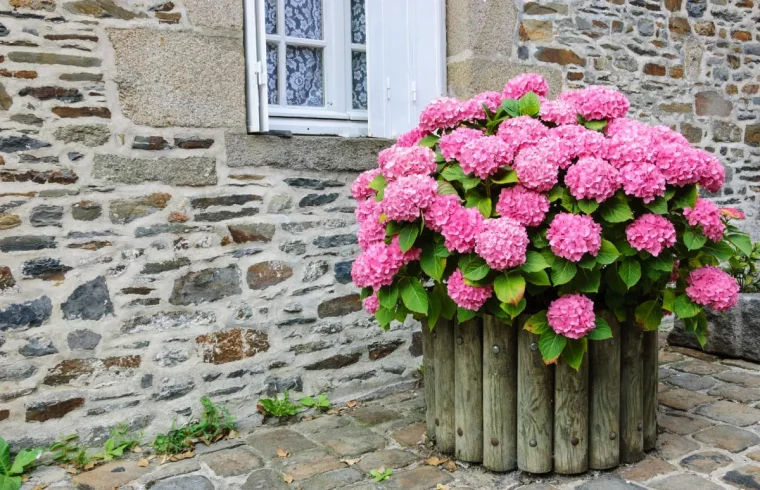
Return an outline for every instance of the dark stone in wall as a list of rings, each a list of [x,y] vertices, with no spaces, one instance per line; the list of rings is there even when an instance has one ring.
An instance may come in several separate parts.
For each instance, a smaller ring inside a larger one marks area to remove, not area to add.
[[[423,355],[422,336],[422,332],[414,332],[412,335],[412,339],[410,344],[409,349],[410,354],[414,357],[419,357]]]
[[[0,152],[11,153],[34,150],[51,146],[50,143],[29,137],[25,135],[23,136],[9,136],[0,138]]]
[[[368,346],[369,355],[369,359],[373,361],[384,358],[391,354],[399,348],[404,342],[403,340],[398,339],[390,341],[374,343]]]
[[[336,280],[341,284],[347,284],[352,282],[351,271],[354,260],[350,261],[339,262],[334,265],[334,271]]]
[[[293,276],[293,272],[292,268],[283,262],[279,261],[267,261],[251,265],[247,272],[247,282],[250,289],[255,290],[260,290],[280,283]]]
[[[93,350],[100,342],[102,336],[90,330],[84,329],[79,329],[68,334],[67,341],[68,345],[71,350]]]
[[[251,194],[241,194],[239,195],[231,195],[215,197],[211,197],[195,198],[190,201],[191,206],[196,209],[206,209],[213,206],[226,206],[241,205],[255,201],[261,202],[263,200],[262,196]]]
[[[81,101],[83,97],[79,90],[74,88],[69,88],[50,86],[44,86],[42,87],[27,87],[19,91],[19,96],[30,96],[42,101],[57,99],[64,102],[77,102]]]
[[[33,327],[37,327],[41,325],[50,318],[52,311],[52,303],[49,297],[44,296],[40,298],[22,303],[12,304],[0,311],[0,331],[22,328]]]
[[[352,294],[336,298],[330,299],[319,304],[318,309],[318,314],[320,318],[343,316],[362,310],[362,303],[359,294]]]
[[[28,340],[26,344],[19,349],[20,354],[26,357],[40,357],[55,354],[59,352],[51,340],[43,337],[33,337]]]
[[[0,381],[18,381],[26,379],[30,377],[36,373],[37,369],[34,364],[23,362],[19,362],[9,363],[0,364]]]
[[[336,247],[358,243],[358,240],[355,234],[347,234],[343,235],[324,236],[319,237],[313,241],[314,245],[321,249],[331,248]]]
[[[5,182],[32,182],[38,184],[56,183],[57,184],[72,184],[78,181],[78,177],[76,173],[69,169],[62,169],[60,170],[41,171],[33,170],[20,171],[12,170],[0,171],[0,181]]]
[[[254,216],[259,213],[259,208],[244,208],[237,211],[229,211],[227,210],[215,212],[200,213],[195,216],[195,221],[202,222],[217,222],[237,218]]]
[[[329,187],[341,187],[345,185],[343,182],[332,180],[323,180],[304,178],[289,178],[284,180],[285,183],[292,187],[305,188],[316,190],[323,190]]]
[[[157,392],[153,394],[152,398],[156,401],[167,401],[179,398],[191,392],[195,388],[195,384],[192,380],[169,384],[161,386]]]
[[[295,376],[287,378],[268,377],[264,382],[266,386],[266,395],[272,397],[287,390],[299,392],[303,391],[303,384],[301,376]]]
[[[338,369],[349,366],[358,362],[361,357],[361,353],[360,352],[345,355],[343,354],[338,354],[316,362],[304,367],[305,370],[315,370]]]
[[[0,239],[0,252],[14,252],[38,250],[55,248],[56,244],[55,237],[51,236],[19,236],[15,237],[8,237]]]
[[[267,223],[254,223],[250,224],[244,224],[228,225],[228,229],[235,243],[258,242],[270,242],[275,234],[275,225]]]
[[[93,221],[102,215],[102,205],[93,201],[83,200],[72,206],[72,218],[79,221]]]
[[[166,149],[170,147],[169,143],[161,136],[135,136],[132,147],[133,149],[148,150],[161,150]]]
[[[57,419],[62,418],[67,414],[84,405],[84,398],[72,398],[66,400],[60,401],[42,402],[33,404],[26,407],[26,422],[44,422],[51,419]]]
[[[33,209],[30,216],[30,224],[35,227],[41,227],[52,226],[61,227],[61,221],[63,217],[63,207],[50,205],[40,205]]]
[[[240,272],[234,264],[224,268],[212,268],[190,273],[176,280],[169,302],[175,305],[187,305],[218,301],[223,298],[241,293],[240,282]]]
[[[0,291],[12,288],[17,284],[10,268],[6,266],[0,266]]]
[[[191,264],[190,260],[186,257],[181,257],[167,261],[155,263],[146,263],[141,271],[142,274],[158,274],[169,271],[178,269],[187,266]]]
[[[101,276],[76,288],[66,302],[61,305],[61,309],[63,314],[64,319],[69,319],[98,320],[107,315],[113,315],[114,311],[110,296],[106,282],[105,277]]]
[[[213,145],[214,141],[213,139],[206,139],[195,137],[189,137],[187,138],[174,138],[174,144],[177,148],[184,149],[208,149]]]
[[[309,194],[302,198],[299,203],[299,207],[303,207],[318,206],[326,204],[333,202],[339,198],[339,194],[335,193],[329,194]]]
[[[74,268],[65,265],[58,259],[47,257],[44,258],[34,259],[24,262],[22,270],[23,274],[28,277],[49,280],[62,280],[67,272]]]

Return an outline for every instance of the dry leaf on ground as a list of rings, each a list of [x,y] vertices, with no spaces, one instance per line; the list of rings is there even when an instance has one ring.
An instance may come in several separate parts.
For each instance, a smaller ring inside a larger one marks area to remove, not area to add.
[[[348,466],[352,466],[356,464],[361,461],[361,458],[354,458],[352,459],[348,458],[344,458],[346,459],[341,459],[340,462],[342,462],[348,465]]]
[[[450,490],[450,487],[444,484],[440,483],[439,482],[436,486],[436,490]]]
[[[145,458],[141,459],[140,459],[137,464],[141,467],[145,467],[149,466],[150,463],[148,459],[143,459]]]
[[[453,461],[449,461],[446,465],[446,469],[451,472],[455,472],[457,470],[457,466],[456,465]]]
[[[294,477],[291,475],[286,474],[283,478],[284,481],[289,484],[293,482],[294,481]]]
[[[449,458],[442,459],[435,456],[433,456],[425,460],[425,464],[432,466],[439,466],[444,463],[449,462]]]
[[[354,408],[358,406],[359,404],[359,402],[354,400],[350,400],[345,404],[350,408]]]
[[[280,458],[288,458],[290,455],[290,453],[284,449],[280,448],[279,447],[276,451],[277,456]]]

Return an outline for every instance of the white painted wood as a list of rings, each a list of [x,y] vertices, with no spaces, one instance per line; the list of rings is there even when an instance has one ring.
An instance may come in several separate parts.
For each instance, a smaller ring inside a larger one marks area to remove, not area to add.
[[[246,97],[248,121],[248,132],[268,131],[266,57],[265,29],[264,2],[255,0],[245,0],[244,18],[245,30],[246,83]]]

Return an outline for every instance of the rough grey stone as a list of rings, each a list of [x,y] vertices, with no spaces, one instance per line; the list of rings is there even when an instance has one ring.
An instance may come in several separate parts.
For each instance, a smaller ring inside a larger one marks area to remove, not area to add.
[[[23,51],[25,52],[11,52],[7,55],[9,60],[19,63],[27,63],[39,65],[56,64],[83,67],[97,67],[101,65],[101,60],[97,58],[76,56],[59,54],[43,53]]]
[[[93,350],[99,344],[102,337],[100,334],[86,329],[79,329],[68,334],[67,339],[68,346],[72,350]]]
[[[10,117],[12,121],[24,124],[36,126],[42,126],[44,120],[32,114],[15,114]]]
[[[643,490],[643,487],[627,482],[621,477],[619,475],[611,474],[605,474],[584,483],[578,487],[578,490]]]
[[[56,248],[56,241],[54,236],[16,236],[14,237],[7,237],[0,239],[0,252],[16,252],[37,250],[48,249]]]
[[[80,143],[85,146],[92,147],[101,146],[107,143],[110,138],[110,131],[108,126],[100,124],[94,124],[92,125],[71,125],[60,127],[54,133],[55,138],[66,143]]]
[[[212,231],[212,228],[205,226],[194,226],[177,223],[158,225],[147,227],[138,227],[135,231],[135,238],[151,237],[166,234],[186,234],[207,231]]]
[[[19,349],[19,353],[26,357],[39,357],[58,353],[58,351],[51,340],[43,337],[33,337],[28,340],[26,344]]]
[[[234,0],[218,0],[211,2],[200,0],[186,0],[185,5],[190,20],[193,25],[215,28],[228,28],[241,30],[243,25],[243,11],[242,4]]]
[[[51,146],[50,143],[29,137],[25,135],[23,136],[9,136],[0,138],[0,152],[11,153],[34,150]]]
[[[283,214],[291,209],[293,204],[293,199],[291,195],[287,194],[276,194],[271,198],[269,203],[267,207],[267,212],[271,214]]]
[[[279,249],[284,252],[289,254],[298,255],[302,255],[306,253],[306,245],[303,241],[299,240],[286,240],[280,244]]]
[[[274,396],[285,391],[286,390],[299,392],[303,391],[303,382],[301,376],[292,376],[294,377],[283,378],[269,377],[263,382],[266,386],[266,392],[269,397]]]
[[[11,363],[7,362],[0,365],[0,381],[19,381],[31,377],[37,370],[34,364],[23,362],[17,362]]]
[[[223,298],[241,293],[240,280],[240,272],[234,264],[225,268],[207,269],[196,272],[192,272],[176,280],[169,302],[175,305],[186,305],[217,301]]]
[[[169,148],[170,144],[163,137],[159,136],[143,136],[139,135],[135,137],[132,146],[133,149],[146,150],[161,150]]]
[[[329,268],[329,264],[324,260],[320,260],[314,261],[308,263],[304,272],[303,282],[312,282],[318,279],[328,272]]]
[[[50,318],[52,311],[52,303],[49,297],[44,296],[40,298],[22,303],[12,304],[0,310],[0,331],[4,331],[14,329],[37,327],[41,325]]]
[[[160,367],[173,367],[188,360],[190,356],[189,350],[182,348],[166,348],[154,356],[154,360]]]
[[[283,181],[292,187],[312,189],[315,190],[323,190],[332,187],[341,187],[345,185],[343,182],[332,180],[323,180],[307,178],[288,178]]]
[[[30,215],[30,224],[35,227],[55,226],[60,227],[63,216],[63,207],[51,205],[40,205],[33,209]]]
[[[259,214],[259,208],[246,207],[236,211],[225,210],[214,212],[199,213],[195,215],[195,220],[199,222],[216,222],[238,218],[255,216]]]
[[[341,284],[347,284],[352,282],[351,272],[353,263],[355,261],[345,261],[343,262],[339,262],[334,265],[334,271],[336,280]]]
[[[102,215],[102,204],[84,200],[77,203],[72,206],[72,218],[79,221],[93,221]]]
[[[312,243],[321,249],[337,247],[346,245],[355,244],[359,242],[355,234],[346,234],[342,235],[324,236],[316,238]]]
[[[146,182],[160,182],[168,185],[183,186],[200,186],[213,185],[217,184],[216,163],[214,159],[203,157],[173,158],[145,159],[130,158],[113,155],[97,154],[94,159],[92,177],[111,183],[130,184],[140,184]]]
[[[235,194],[231,195],[225,195],[214,197],[204,197],[192,199],[190,202],[191,206],[195,209],[207,209],[213,206],[226,206],[243,205],[251,202],[264,200],[260,195],[252,194]]]
[[[683,373],[668,378],[667,383],[689,390],[696,391],[704,390],[710,388],[716,384],[716,381],[708,376],[704,376],[688,373]]]
[[[178,257],[178,258],[166,261],[154,263],[146,263],[140,273],[151,275],[179,269],[190,265],[191,263],[187,257]]]
[[[676,474],[668,477],[655,483],[651,484],[652,488],[659,490],[683,490],[687,489],[714,490],[722,490],[722,487],[696,475],[690,474]]]
[[[248,477],[242,487],[242,490],[289,490],[290,486],[284,482],[282,475],[270,469],[262,469],[253,472]]]
[[[242,224],[228,225],[228,229],[235,243],[258,242],[270,242],[276,232],[276,228],[274,224],[266,223],[252,223],[250,224]]]
[[[64,319],[70,320],[74,319],[91,320],[98,320],[107,315],[113,315],[114,311],[110,296],[106,282],[105,277],[100,276],[95,279],[77,287],[65,302],[61,305],[61,309]]]
[[[181,476],[174,478],[160,481],[151,487],[152,490],[214,490],[214,485],[206,477],[199,475],[191,475],[187,476]]]
[[[329,194],[309,194],[302,198],[299,202],[299,207],[305,207],[318,206],[326,204],[333,202],[339,198],[339,194],[335,193]]]
[[[154,127],[176,126],[189,127],[244,127],[246,123],[245,82],[245,63],[242,43],[239,38],[222,36],[206,36],[191,32],[144,29],[106,29],[114,49],[121,106],[125,116],[136,124]]]
[[[63,278],[67,272],[72,270],[73,268],[64,264],[58,259],[47,257],[44,258],[34,259],[24,262],[22,269],[23,274],[27,277],[44,279],[49,280]]]
[[[195,383],[191,380],[186,380],[178,382],[174,382],[171,380],[167,380],[167,382],[162,384],[162,385],[157,392],[153,394],[153,399],[157,401],[167,401],[179,398],[191,392],[195,387]]]
[[[170,312],[162,312],[146,316],[137,316],[124,322],[121,328],[122,333],[131,333],[163,331],[180,328],[208,328],[216,323],[216,317],[212,312],[198,311],[189,312],[181,311],[172,311]]]
[[[285,139],[274,136],[265,136],[230,133],[226,135],[227,147],[227,163],[230,167],[267,166],[285,168],[293,170],[359,171],[376,167],[377,153],[393,144],[391,140],[356,138],[328,137],[297,137]]]

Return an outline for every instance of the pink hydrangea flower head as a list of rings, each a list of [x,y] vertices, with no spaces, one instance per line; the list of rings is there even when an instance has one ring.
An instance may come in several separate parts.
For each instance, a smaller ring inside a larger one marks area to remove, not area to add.
[[[542,101],[539,113],[540,118],[544,121],[553,123],[559,126],[562,125],[577,125],[578,123],[577,113],[574,105],[566,101],[556,99],[558,100],[550,100]]]
[[[548,134],[549,129],[538,120],[526,115],[508,119],[501,123],[497,132],[497,136],[507,143],[516,152],[525,147],[535,145],[544,137]]]
[[[657,147],[656,152],[655,163],[659,170],[665,177],[668,184],[679,186],[696,183],[699,178],[700,163],[698,150],[692,148],[679,143],[661,142]]]
[[[537,226],[542,223],[549,209],[550,204],[547,196],[538,192],[532,191],[521,185],[516,185],[501,190],[498,201],[496,205],[496,211],[503,217],[511,218],[525,226]]]
[[[584,337],[595,328],[595,317],[593,301],[584,295],[578,294],[568,294],[552,302],[549,307],[547,313],[547,318],[549,326],[558,334],[568,338],[577,339]]]
[[[394,146],[380,152],[379,166],[387,181],[390,182],[401,177],[412,175],[429,175],[437,170],[437,165],[435,161],[435,153],[429,148],[419,146],[407,147]]]
[[[561,138],[566,149],[564,151],[569,158],[588,157],[598,157],[603,158],[606,152],[606,139],[603,134],[579,125],[564,125],[550,130],[550,135]]]
[[[480,287],[467,285],[464,280],[464,277],[461,271],[457,268],[448,279],[447,286],[448,293],[451,299],[460,307],[475,311],[479,310],[483,305],[491,296],[494,288],[490,285]]]
[[[412,175],[399,178],[387,185],[382,203],[384,212],[389,219],[395,221],[413,221],[420,217],[420,212],[432,203],[437,192],[437,183],[432,177],[421,175]]]
[[[573,146],[566,140],[555,134],[550,131],[548,135],[538,141],[534,148],[539,148],[549,161],[559,168],[564,169],[568,168],[573,162]]]
[[[444,245],[450,251],[456,251],[460,253],[468,253],[474,250],[476,239],[482,228],[484,219],[481,213],[475,208],[464,208],[462,207],[454,212],[449,218],[442,228],[441,233],[445,240]]]
[[[700,164],[699,177],[699,184],[706,190],[713,193],[718,192],[725,182],[725,168],[718,158],[711,154],[703,150],[695,149],[695,151],[699,157]]]
[[[618,168],[621,168],[626,165],[631,163],[640,164],[653,162],[655,157],[656,147],[655,142],[652,136],[651,128],[635,121],[631,122],[608,138],[605,143],[605,159]]]
[[[529,92],[533,92],[539,96],[546,96],[549,92],[549,87],[547,82],[541,75],[530,73],[519,75],[508,81],[503,90],[503,98],[519,99]]]
[[[636,120],[627,118],[620,118],[609,121],[607,125],[604,129],[604,133],[609,137],[612,137],[621,132],[636,130],[642,123]]]
[[[437,232],[441,232],[443,228],[448,222],[451,217],[457,212],[464,209],[460,202],[458,195],[454,194],[442,195],[436,194],[431,204],[423,210],[423,215],[426,227]]]
[[[547,231],[547,236],[552,252],[558,256],[574,262],[580,261],[586,252],[595,257],[601,246],[601,226],[593,221],[590,216],[567,213],[559,213],[552,221]]]
[[[627,113],[630,107],[628,100],[621,92],[602,86],[590,86],[580,90],[564,92],[559,98],[574,105],[578,113],[588,120],[614,119],[624,117]]]
[[[518,222],[510,218],[503,217],[501,218],[485,220],[481,230],[476,239],[475,252],[485,260],[491,269],[500,270],[519,266],[525,262],[527,249],[529,241],[526,229]]]
[[[360,202],[376,195],[376,191],[368,187],[370,183],[376,176],[381,174],[381,169],[375,168],[361,173],[354,181],[351,186],[351,192],[353,197]]]
[[[718,242],[722,240],[725,229],[725,225],[721,219],[720,209],[711,201],[699,197],[693,209],[688,207],[684,209],[683,214],[687,219],[690,226],[700,226],[704,236],[713,241]]]
[[[685,291],[688,296],[697,304],[708,307],[716,311],[726,311],[735,306],[738,301],[739,286],[735,279],[719,268],[714,266],[706,266],[692,271],[687,279],[688,286]]]
[[[368,314],[374,314],[378,311],[379,307],[379,299],[374,293],[363,300],[363,305]]]
[[[476,95],[471,99],[463,103],[463,120],[470,121],[484,120],[487,116],[484,107],[488,107],[489,111],[493,113],[501,106],[502,100],[502,96],[499,92],[491,91],[487,91]]]
[[[418,145],[419,141],[430,133],[418,127],[415,127],[409,131],[400,135],[396,141],[395,145],[401,147],[412,147]]]
[[[461,150],[459,156],[460,165],[465,174],[473,174],[481,179],[485,179],[497,172],[502,167],[508,166],[512,161],[514,155],[512,149],[509,145],[499,138],[494,136],[485,136],[470,141]]]
[[[690,142],[680,133],[667,126],[659,125],[651,128],[654,139],[659,142],[678,144],[689,146]]]
[[[461,101],[454,98],[442,97],[431,102],[421,113],[419,123],[419,128],[427,132],[434,132],[440,129],[456,128],[463,119],[463,105]]]
[[[664,248],[672,247],[676,242],[676,231],[674,225],[666,218],[662,216],[654,214],[644,214],[626,227],[626,234],[628,242],[633,248],[640,251],[644,250],[656,257],[661,253]]]
[[[549,191],[558,181],[558,177],[559,167],[547,153],[545,149],[541,147],[529,147],[520,151],[515,158],[513,167],[517,173],[519,182],[525,187],[529,189],[541,192]]]
[[[459,160],[460,154],[463,147],[468,143],[484,136],[483,132],[479,130],[465,127],[461,127],[449,133],[442,135],[438,143],[442,156],[447,160]]]
[[[605,160],[592,157],[584,157],[579,159],[577,163],[569,168],[564,180],[571,194],[577,199],[592,199],[600,203],[613,196],[622,184],[622,179],[618,170]]]
[[[361,253],[353,263],[351,272],[354,283],[359,287],[371,287],[375,289],[392,284],[394,277],[398,272],[405,262],[404,254],[396,242],[389,245],[382,241],[370,245],[367,250]]]
[[[740,210],[736,208],[730,207],[723,207],[725,208],[720,208],[720,212],[721,216],[730,219],[745,219],[746,217],[745,213]]]
[[[355,211],[360,227],[357,233],[357,237],[359,245],[362,250],[366,250],[373,244],[384,240],[386,235],[385,228],[385,223],[380,221],[382,211],[382,207],[381,203],[370,200],[366,200],[358,205]]]
[[[378,218],[382,211],[382,203],[373,199],[368,199],[359,202],[355,211],[355,215],[357,222],[361,224],[368,220]]]
[[[664,195],[666,184],[666,180],[664,176],[654,164],[635,164],[631,163],[620,169],[620,173],[623,184],[623,188],[626,194],[640,198],[646,203],[653,201],[656,197]]]

